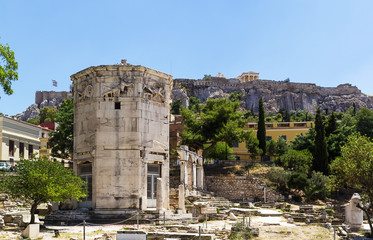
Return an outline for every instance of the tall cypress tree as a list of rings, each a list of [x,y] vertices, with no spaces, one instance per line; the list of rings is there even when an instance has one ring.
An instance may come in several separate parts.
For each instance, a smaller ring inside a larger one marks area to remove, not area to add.
[[[257,138],[259,141],[259,148],[263,150],[262,156],[264,156],[266,152],[266,137],[265,118],[265,114],[263,105],[263,101],[262,96],[259,100],[259,117],[257,134]]]
[[[317,111],[315,118],[315,133],[316,131],[315,140],[315,148],[313,166],[313,170],[317,171],[322,172],[325,174],[329,173],[328,172],[328,158],[327,145],[325,135],[325,127],[322,118],[320,108],[318,108]]]
[[[328,136],[329,138],[330,134],[334,133],[337,129],[338,126],[336,116],[334,112],[332,112],[332,114],[328,116],[327,121],[327,126],[325,128],[325,132],[327,138]]]

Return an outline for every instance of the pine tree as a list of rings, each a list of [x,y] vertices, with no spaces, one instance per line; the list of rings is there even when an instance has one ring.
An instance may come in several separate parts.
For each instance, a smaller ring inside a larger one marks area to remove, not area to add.
[[[259,141],[259,147],[263,152],[262,151],[262,156],[264,156],[266,152],[266,137],[265,118],[265,114],[263,105],[263,101],[262,96],[259,100],[259,117],[257,134],[257,138]]]
[[[325,174],[329,173],[328,172],[328,156],[326,140],[325,135],[325,127],[322,118],[320,108],[318,108],[317,111],[315,119],[315,129],[316,133],[315,138],[315,150],[314,155],[313,170],[317,171],[322,172]]]

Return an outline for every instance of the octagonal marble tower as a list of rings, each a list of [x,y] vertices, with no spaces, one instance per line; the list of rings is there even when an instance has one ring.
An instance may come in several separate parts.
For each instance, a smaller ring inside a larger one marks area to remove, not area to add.
[[[79,203],[80,207],[92,208],[96,212],[118,212],[130,209],[149,209],[154,208],[169,209],[169,114],[170,94],[172,86],[172,76],[164,73],[141,66],[129,65],[123,59],[121,64],[90,67],[72,75],[75,113],[74,120],[74,163],[76,173],[88,182],[89,195],[83,202]]]

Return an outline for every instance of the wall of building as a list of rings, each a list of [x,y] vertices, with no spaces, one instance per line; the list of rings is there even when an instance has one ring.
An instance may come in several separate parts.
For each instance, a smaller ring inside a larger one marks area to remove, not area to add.
[[[0,117],[0,141],[1,139],[0,153],[1,161],[5,161],[11,163],[10,159],[12,158],[14,160],[13,165],[22,158],[28,159],[30,151],[29,147],[31,144],[33,149],[32,153],[36,155],[39,153],[40,145],[40,139],[41,128],[37,126],[21,121],[6,117]],[[13,156],[9,156],[9,141],[14,141],[14,149]],[[24,154],[22,157],[20,154],[20,143],[24,143]]]
[[[59,92],[53,91],[37,91],[35,94],[35,104],[37,104],[39,106],[41,102],[42,102],[45,100],[50,100],[54,98],[66,99],[70,99],[72,96],[73,95],[69,92],[65,91],[57,91]]]
[[[88,68],[71,76],[73,82],[75,111],[74,122],[74,160],[77,166],[76,170],[80,176],[80,166],[86,163],[92,164],[92,208],[96,211],[146,208],[148,171],[153,166],[159,166],[163,190],[164,208],[168,208],[169,170],[169,118],[170,92],[172,81],[172,76],[141,66],[136,66],[128,64],[120,64],[92,67]]]
[[[233,201],[240,201],[250,199],[258,199],[262,201],[264,200],[264,194],[266,194],[266,202],[274,202],[280,200],[284,200],[284,197],[276,192],[270,189],[261,181],[257,178],[250,176],[206,176],[205,178],[207,190],[213,192],[216,196],[223,197]]]
[[[280,122],[276,123],[266,123],[266,135],[268,139],[272,139],[276,142],[279,137],[283,137],[288,143],[293,140],[294,140],[297,135],[304,134],[311,128],[313,122]],[[246,143],[242,142],[232,148],[233,154],[241,160],[246,161],[252,160],[250,156],[246,147]],[[253,130],[253,136],[256,137],[257,133],[257,123],[248,123],[245,128]]]

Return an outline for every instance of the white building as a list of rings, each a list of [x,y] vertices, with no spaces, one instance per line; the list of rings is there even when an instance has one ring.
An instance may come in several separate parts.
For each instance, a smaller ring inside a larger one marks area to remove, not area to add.
[[[39,151],[41,143],[40,140],[42,133],[42,128],[38,126],[25,122],[4,116],[0,116],[0,161],[4,161],[13,166],[21,159],[30,159],[34,155],[38,156]]]

